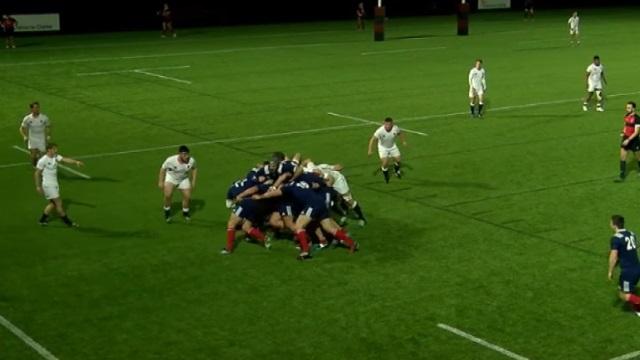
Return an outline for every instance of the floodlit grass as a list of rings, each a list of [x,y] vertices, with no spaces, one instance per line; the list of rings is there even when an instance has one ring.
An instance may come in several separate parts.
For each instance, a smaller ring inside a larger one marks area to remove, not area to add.
[[[534,22],[524,22],[517,12],[473,14],[470,37],[456,37],[454,17],[391,19],[387,25],[387,42],[373,43],[371,29],[356,33],[354,23],[342,22],[183,30],[177,39],[160,39],[156,32],[18,38],[18,49],[0,51],[1,116],[0,167],[4,205],[0,225],[0,313],[61,359],[287,359],[502,359],[502,355],[437,328],[438,323],[448,324],[531,359],[606,359],[640,349],[637,317],[625,311],[616,298],[616,284],[606,280],[610,214],[625,214],[630,230],[639,229],[637,166],[630,161],[631,174],[624,184],[614,184],[624,102],[640,99],[637,42],[637,10],[582,10],[582,46],[568,47],[566,12],[540,12]],[[276,241],[271,251],[241,241],[234,255],[221,257],[228,211],[223,205],[227,186],[274,151],[298,152],[319,162],[342,163],[353,191],[370,221],[367,227],[348,226],[353,237],[361,242],[361,251],[351,256],[342,249],[325,250],[304,264],[295,260],[296,250],[289,240]],[[55,218],[47,229],[36,224],[45,202],[36,192],[26,156],[11,147],[21,144],[17,126],[32,100],[38,100],[53,123],[53,137],[63,155],[85,160],[89,181],[60,170],[61,191],[70,216],[82,227],[68,230]],[[201,171],[194,195],[192,224],[164,224],[156,181],[159,165],[183,143],[190,144]],[[405,178],[384,185],[375,157],[366,158],[366,144],[376,126],[327,115],[328,111],[378,121],[392,115],[402,127],[430,135],[407,134],[409,146],[401,149],[406,163]],[[609,81],[606,113],[581,112],[585,70],[594,54],[600,54]],[[486,62],[488,89],[487,112],[482,121],[451,113],[467,112],[467,72],[479,56]],[[40,356],[7,331],[0,328],[0,359],[36,359]],[[163,79],[134,71],[145,68]],[[95,72],[114,72],[101,75],[77,75]]]

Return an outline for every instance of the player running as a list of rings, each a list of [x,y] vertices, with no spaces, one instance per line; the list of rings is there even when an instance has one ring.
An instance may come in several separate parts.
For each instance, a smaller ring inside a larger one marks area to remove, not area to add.
[[[602,106],[603,96],[603,84],[606,85],[607,81],[605,75],[603,66],[600,61],[600,56],[594,55],[592,64],[590,64],[586,70],[586,79],[587,95],[583,103],[583,111],[588,111],[588,105],[594,94],[596,95],[597,104],[596,107],[596,111],[603,112],[604,108]]]
[[[189,208],[192,192],[196,184],[197,173],[196,162],[194,158],[190,156],[190,152],[187,146],[181,145],[178,150],[178,154],[168,157],[163,163],[159,172],[158,183],[158,187],[163,190],[163,202],[164,216],[167,223],[171,222],[171,202],[174,189],[177,188],[182,192],[182,213],[185,221],[190,222],[190,210]]]
[[[51,125],[48,117],[40,112],[40,104],[37,102],[32,102],[30,105],[31,112],[23,118],[19,131],[30,153],[32,163],[35,167],[38,160],[46,152],[47,143],[51,137]]]
[[[611,239],[608,272],[608,279],[612,281],[615,267],[618,262],[620,266],[619,287],[619,295],[622,300],[630,303],[637,315],[640,316],[640,297],[635,294],[635,289],[640,278],[640,264],[637,252],[637,239],[634,233],[625,229],[624,217],[620,215],[614,215],[611,217],[610,226],[616,232]]]
[[[381,169],[386,183],[389,183],[390,177],[388,167],[390,161],[394,161],[394,170],[397,177],[401,179],[401,154],[395,142],[395,138],[398,137],[401,139],[403,146],[407,146],[407,143],[404,134],[398,126],[394,124],[392,117],[387,117],[384,121],[383,125],[378,128],[374,133],[369,142],[368,149],[368,155],[371,156],[373,152],[373,146],[377,141],[379,157],[381,161]]]
[[[66,225],[70,227],[77,227],[78,225],[71,220],[67,215],[63,207],[62,200],[60,196],[57,174],[58,163],[61,162],[72,164],[79,166],[85,165],[80,161],[62,156],[57,153],[57,146],[51,143],[46,146],[46,154],[39,159],[36,165],[36,169],[34,174],[34,178],[37,192],[43,195],[48,202],[38,223],[43,226],[48,225],[49,216],[51,212],[55,208],[58,214]]]
[[[484,94],[487,88],[486,83],[485,69],[483,67],[483,62],[481,59],[477,59],[473,68],[469,72],[468,80],[469,84],[470,113],[472,117],[483,117],[484,99]],[[478,108],[476,113],[476,111],[476,102],[477,100]]]
[[[567,22],[569,27],[570,43],[572,45],[578,45],[580,44],[579,33],[579,26],[580,20],[577,12],[574,12]]]
[[[624,181],[626,174],[626,169],[627,157],[629,150],[635,154],[638,161],[638,167],[640,170],[640,117],[636,112],[636,103],[632,101],[627,102],[625,109],[626,113],[624,120],[624,126],[621,134],[622,140],[620,147],[620,170],[619,179],[615,180],[618,182]]]

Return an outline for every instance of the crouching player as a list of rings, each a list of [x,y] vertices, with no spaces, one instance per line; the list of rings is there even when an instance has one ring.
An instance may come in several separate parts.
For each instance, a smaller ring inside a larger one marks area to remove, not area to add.
[[[282,227],[281,219],[278,224],[278,219],[274,218],[274,215],[279,215],[275,210],[275,201],[259,201],[249,198],[241,200],[234,209],[229,218],[227,226],[227,236],[226,247],[222,249],[221,254],[226,255],[230,254],[234,251],[235,235],[236,229],[240,224],[242,229],[248,237],[259,242],[267,249],[271,249],[271,240],[259,229],[258,225],[262,223],[267,217],[270,217],[270,223],[276,226]]]
[[[318,221],[322,229],[333,236],[348,247],[352,253],[357,249],[358,245],[330,216],[325,197],[320,193],[315,191],[310,184],[304,181],[296,181],[261,195],[254,195],[253,199],[258,200],[274,198],[284,196],[292,199],[303,209],[296,219],[295,226],[295,237],[300,243],[301,251],[298,257],[299,260],[311,259],[310,252],[309,238],[306,230],[307,226],[313,221]]]
[[[158,183],[158,187],[163,190],[163,202],[164,216],[167,223],[171,222],[171,202],[174,189],[177,188],[182,192],[182,213],[186,222],[190,222],[190,211],[189,206],[192,192],[196,184],[197,171],[195,158],[191,157],[187,146],[181,145],[178,150],[178,154],[168,157],[162,165],[159,172]]]
[[[303,162],[303,166],[306,172],[313,172],[317,171],[321,173],[325,180],[329,180],[329,183],[340,196],[341,198],[337,200],[346,202],[350,209],[354,211],[357,217],[359,226],[363,226],[367,223],[359,203],[353,198],[347,180],[341,172],[342,166],[338,164],[333,165],[325,164],[314,164],[311,159],[307,159]],[[346,216],[342,215],[340,222],[343,225],[346,221]]]
[[[620,215],[612,215],[610,225],[615,232],[611,240],[608,275],[609,280],[613,280],[613,272],[617,263],[620,263],[619,289],[619,295],[622,300],[631,304],[637,315],[640,316],[640,297],[634,293],[638,282],[640,278],[640,264],[637,253],[637,239],[634,233],[625,229],[624,218]]]
[[[249,171],[245,177],[234,182],[228,190],[226,198],[226,207],[230,209],[233,208],[234,204],[246,197],[248,197],[259,191],[259,186],[263,184],[269,184],[273,181],[270,178],[271,172],[268,163],[259,165]]]

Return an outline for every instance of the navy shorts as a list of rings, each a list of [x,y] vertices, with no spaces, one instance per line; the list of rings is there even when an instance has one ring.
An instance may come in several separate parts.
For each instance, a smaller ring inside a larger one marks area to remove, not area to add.
[[[278,212],[279,212],[281,216],[289,216],[293,218],[296,218],[299,214],[301,210],[298,206],[289,202],[280,202],[278,206]]]
[[[633,293],[635,290],[637,284],[640,279],[640,268],[636,269],[623,269],[620,274],[619,281],[619,288],[621,292],[628,293]]]
[[[308,203],[306,207],[302,210],[301,215],[305,215],[310,217],[311,219],[320,221],[330,217],[328,208],[322,198],[319,198],[318,201],[313,201]]]
[[[258,201],[247,198],[249,199],[244,199],[234,208],[233,212],[238,216],[249,221],[254,225],[259,224],[264,220],[268,211],[268,207],[265,201]]]

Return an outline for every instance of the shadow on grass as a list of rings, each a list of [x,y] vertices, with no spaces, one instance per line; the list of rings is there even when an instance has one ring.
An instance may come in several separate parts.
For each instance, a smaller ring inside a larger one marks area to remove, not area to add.
[[[206,204],[206,201],[202,199],[191,199],[190,206],[190,213],[193,218],[193,215],[201,211],[205,208]],[[171,207],[173,212],[177,214],[181,213],[182,205],[181,201],[177,200],[178,201],[173,201]]]
[[[146,230],[124,230],[110,229],[90,226],[86,227],[81,225],[77,230],[77,231],[84,234],[100,237],[117,238],[128,238],[147,239],[151,239],[157,237],[158,235],[156,231]]]

